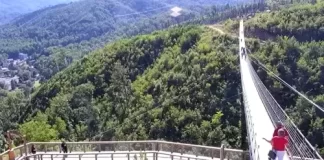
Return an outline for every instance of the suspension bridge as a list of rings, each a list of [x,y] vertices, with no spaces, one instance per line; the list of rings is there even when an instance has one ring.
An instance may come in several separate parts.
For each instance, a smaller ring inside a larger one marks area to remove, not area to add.
[[[244,109],[248,135],[249,151],[245,151],[225,148],[223,144],[221,147],[213,147],[178,143],[162,141],[119,141],[115,142],[111,141],[89,142],[67,142],[69,149],[69,153],[61,153],[59,142],[31,142],[21,146],[12,149],[11,152],[7,152],[0,154],[0,160],[14,160],[9,158],[9,153],[15,153],[17,159],[23,160],[25,159],[34,160],[38,159],[43,160],[56,160],[60,159],[75,160],[111,160],[122,160],[139,159],[156,160],[161,159],[165,160],[184,159],[196,159],[205,160],[218,159],[222,160],[226,159],[233,160],[268,160],[268,151],[272,148],[270,143],[266,142],[263,138],[270,139],[275,128],[274,124],[278,121],[283,123],[289,134],[289,144],[287,149],[287,153],[283,159],[287,160],[291,159],[296,160],[323,160],[315,148],[309,142],[292,121],[276,101],[260,79],[252,66],[251,61],[246,51],[244,32],[243,20],[241,20],[239,30],[239,49],[241,80],[243,93]],[[37,150],[37,154],[33,155],[29,153],[32,145],[36,146]]]

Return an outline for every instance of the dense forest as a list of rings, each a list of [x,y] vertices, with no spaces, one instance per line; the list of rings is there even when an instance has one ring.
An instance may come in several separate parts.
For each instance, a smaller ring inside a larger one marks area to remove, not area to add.
[[[242,131],[240,91],[240,79],[238,69],[237,40],[225,35],[220,35],[216,32],[202,27],[188,26],[158,32],[129,39],[120,40],[90,54],[56,75],[42,86],[32,95],[30,104],[25,108],[9,108],[14,111],[22,113],[20,118],[25,119],[26,113],[34,113],[26,122],[18,127],[32,141],[47,141],[62,138],[75,141],[88,139],[107,140],[161,139],[174,141],[218,146],[222,143],[235,148],[240,148],[242,144]],[[6,127],[11,128],[17,125],[13,123]]]
[[[246,13],[259,6],[254,5],[250,5],[239,7],[235,6],[223,5],[216,7],[204,7],[203,4],[212,4],[212,1],[207,1],[198,6],[196,0],[185,4],[180,1],[174,4],[184,5],[183,11],[181,16],[175,17],[170,16],[170,9],[175,6],[168,3],[150,1],[141,6],[144,0],[134,0],[127,3],[121,3],[99,0],[87,0],[70,4],[56,6],[37,11],[24,16],[7,25],[0,26],[0,53],[5,53],[11,58],[16,58],[20,52],[26,53],[31,56],[29,63],[34,66],[39,72],[43,80],[47,80],[53,75],[68,66],[73,60],[78,59],[90,52],[98,48],[102,47],[107,43],[120,38],[132,36],[139,34],[147,33],[183,23],[202,23],[219,21],[228,18],[236,17],[240,13]]]
[[[263,5],[259,4],[240,5],[238,6],[224,5],[208,7],[200,6],[199,5],[190,7],[191,3],[186,4],[189,9],[184,8],[182,15],[175,17],[170,16],[170,7],[160,9],[148,12],[144,15],[129,15],[122,17],[118,17],[117,13],[112,12],[115,10],[119,10],[125,7],[129,9],[139,7],[132,3],[128,3],[129,8],[122,4],[115,4],[115,8],[103,8],[102,4],[109,5],[108,1],[102,1],[100,0],[90,4],[88,1],[56,6],[37,11],[22,17],[10,24],[1,27],[3,34],[0,34],[4,39],[0,39],[0,52],[6,53],[9,58],[17,58],[20,52],[26,53],[30,56],[27,62],[30,69],[24,69],[27,67],[9,67],[9,69],[17,69],[9,71],[13,74],[27,78],[20,78],[19,84],[11,83],[11,88],[17,88],[22,90],[26,95],[26,100],[30,97],[29,93],[35,90],[35,87],[49,79],[54,75],[85,55],[94,50],[105,46],[105,44],[121,38],[125,38],[140,34],[151,33],[152,31],[164,29],[169,27],[184,26],[191,24],[212,24],[228,18],[234,18],[241,14],[245,14],[257,10],[264,10]],[[105,31],[102,30],[96,34],[92,34],[87,31],[94,31],[101,27],[104,21],[114,26],[114,28],[109,28]],[[159,4],[164,7],[161,3],[152,3],[146,4],[151,8]],[[88,16],[88,22],[84,24],[81,20]],[[66,36],[70,41],[65,44]],[[4,64],[2,62],[8,60],[2,59],[0,64]],[[96,9],[89,9],[89,5]],[[131,14],[137,12],[129,10]],[[84,15],[81,19],[79,15]],[[211,3],[206,1],[204,4]]]
[[[235,6],[223,5],[216,7],[204,7],[200,5],[191,6],[192,3],[196,4],[196,1],[191,3],[186,4],[181,16],[175,17],[170,16],[172,5],[166,5],[165,3],[152,1],[140,9],[138,5],[140,0],[134,1],[134,3],[112,3],[100,0],[92,3],[92,0],[85,1],[43,9],[24,16],[10,24],[0,27],[0,52],[7,54],[12,58],[16,58],[19,52],[26,53],[31,56],[29,63],[37,69],[44,80],[48,79],[53,75],[68,66],[73,60],[77,59],[98,48],[102,47],[107,43],[120,38],[125,37],[133,36],[138,34],[149,33],[155,30],[163,29],[183,23],[211,23],[226,19],[235,17],[240,14],[250,12],[256,9],[259,5],[248,5],[240,7]],[[208,4],[212,1],[207,1],[201,4]],[[143,14],[133,14],[143,12]]]
[[[324,8],[324,3],[320,2],[315,5],[309,4],[300,5],[283,10],[267,13],[259,14],[251,20],[246,23],[247,29],[246,27],[247,32],[258,37],[263,39],[274,38],[277,36],[282,36],[295,37],[298,41],[302,42],[311,41],[319,41],[324,40],[324,19],[323,15],[324,13],[323,6]]]

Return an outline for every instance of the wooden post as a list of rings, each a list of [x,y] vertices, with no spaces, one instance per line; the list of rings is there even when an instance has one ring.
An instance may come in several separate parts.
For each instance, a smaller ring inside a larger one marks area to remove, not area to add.
[[[214,156],[213,158],[213,152],[214,150],[212,148],[211,152],[211,156],[210,156],[213,160]]]
[[[156,151],[159,151],[159,143],[156,143]]]
[[[220,160],[224,160],[224,145],[222,143],[220,151]]]
[[[20,155],[20,157],[24,155],[24,153],[23,148],[19,148],[20,153],[19,157]]]
[[[23,143],[25,150],[25,155],[27,158],[28,154],[28,148],[26,142],[26,135],[24,135],[22,136],[23,140],[23,142],[24,144]]]
[[[182,144],[181,149],[181,155],[183,155],[184,151],[184,146]]]
[[[144,152],[146,149],[146,143],[144,141]]]
[[[11,138],[10,131],[7,131],[7,137],[8,147],[9,153],[8,151],[9,159],[10,160],[15,160],[15,155],[13,150],[12,149],[12,142]]]

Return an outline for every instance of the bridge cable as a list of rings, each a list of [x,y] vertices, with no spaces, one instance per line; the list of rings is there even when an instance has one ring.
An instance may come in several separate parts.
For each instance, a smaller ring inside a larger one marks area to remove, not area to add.
[[[310,157],[322,159],[320,155],[318,153],[313,147],[299,130],[293,122],[281,107],[276,101],[268,90],[262,82],[256,73],[250,62],[249,58],[247,58],[249,69],[250,67],[250,72],[252,72],[253,80],[256,85],[257,89],[258,92],[261,97],[260,97],[263,102],[273,124],[277,121],[282,121],[280,122],[286,121],[287,124],[285,126],[289,133],[289,136],[290,144],[293,144],[293,146],[289,146],[288,152],[289,154],[291,150],[291,153],[295,159],[298,154],[298,158],[307,159]],[[248,51],[251,53],[249,49]],[[306,157],[305,155],[306,152]]]
[[[270,73],[269,75],[279,81],[287,87],[302,97],[310,103],[320,110],[324,113],[324,109],[313,101],[311,100],[303,94],[301,93],[297,90],[282,79],[270,70],[263,64],[255,58],[253,57],[252,56],[253,61],[251,61],[262,68],[260,69],[262,69],[267,72]]]
[[[257,83],[258,86],[257,89],[258,92],[261,97],[260,97],[263,102],[265,106],[266,111],[267,111],[273,124],[274,124],[278,121],[282,122],[284,121],[288,122],[285,120],[290,118],[284,113],[284,112],[279,105],[275,102],[274,98],[269,98],[271,99],[267,98],[272,96],[271,95],[259,78],[253,68],[249,70],[252,70],[252,74],[254,83]],[[298,135],[295,128],[292,128],[292,125],[288,124],[289,125],[285,125],[287,130],[288,130],[290,139],[290,144],[293,144],[293,146],[290,146],[288,151],[289,151],[293,152],[290,154],[294,155],[298,155],[299,157],[303,157],[304,160],[305,156],[301,155],[302,151],[299,148],[300,145],[298,146],[295,144],[302,144],[302,140]],[[312,151],[307,150],[307,148],[303,151],[309,154]],[[314,157],[308,155],[307,157]],[[276,107],[277,111],[273,108]],[[250,68],[252,68],[253,67],[249,65]]]

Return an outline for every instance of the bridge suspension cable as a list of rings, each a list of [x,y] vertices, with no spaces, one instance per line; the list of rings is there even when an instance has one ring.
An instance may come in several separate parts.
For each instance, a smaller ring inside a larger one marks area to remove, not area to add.
[[[297,90],[289,84],[282,79],[277,75],[269,69],[262,63],[256,59],[257,58],[252,57],[253,63],[257,65],[262,69],[268,73],[268,75],[272,77],[280,82],[287,87],[300,96],[306,100],[314,106],[324,113],[324,111],[323,107],[320,106],[313,101],[308,98],[308,97]]]
[[[252,65],[249,56],[248,58],[247,56],[246,61],[248,61],[249,68],[252,75],[252,78],[262,101],[268,113],[273,124],[274,124],[278,121],[282,122],[285,126],[289,134],[289,141],[288,152],[291,158],[294,159],[317,159],[322,160],[321,156],[318,153],[293,122],[281,107],[274,98],[269,91],[262,82],[258,76]]]

